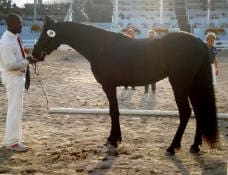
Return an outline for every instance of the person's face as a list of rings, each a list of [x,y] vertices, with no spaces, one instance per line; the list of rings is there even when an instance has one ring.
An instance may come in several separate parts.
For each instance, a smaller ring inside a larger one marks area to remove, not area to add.
[[[215,40],[212,36],[211,38],[208,38],[207,43],[207,45],[211,47],[212,46],[214,45]]]
[[[155,33],[154,32],[150,32],[149,35],[150,38],[154,38],[155,37]]]
[[[130,30],[130,31],[127,32],[127,36],[131,38],[134,38],[134,32]]]
[[[20,16],[18,16],[12,21],[11,21],[8,27],[9,30],[15,34],[20,33],[21,33],[22,29],[22,20]]]
[[[22,20],[20,16],[17,21],[15,23],[15,29],[16,33],[21,33],[22,29]]]

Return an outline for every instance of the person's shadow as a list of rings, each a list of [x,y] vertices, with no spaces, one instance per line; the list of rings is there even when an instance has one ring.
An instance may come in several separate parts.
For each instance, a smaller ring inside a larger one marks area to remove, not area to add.
[[[15,151],[7,150],[5,148],[1,147],[0,150],[0,167],[5,162],[11,159],[11,158],[15,153]],[[8,169],[1,168],[1,173],[8,173],[11,171]]]

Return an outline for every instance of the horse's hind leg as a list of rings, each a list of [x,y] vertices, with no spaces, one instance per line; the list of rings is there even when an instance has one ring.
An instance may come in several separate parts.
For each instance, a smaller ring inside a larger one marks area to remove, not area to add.
[[[120,127],[119,116],[119,112],[118,103],[116,95],[116,87],[110,86],[112,87],[103,85],[102,87],[106,94],[109,102],[109,107],[111,119],[111,130],[109,138],[108,136],[108,141],[111,145],[116,147],[118,146],[118,142],[121,142],[122,140]]]
[[[190,151],[192,153],[199,153],[200,149],[199,147],[202,143],[202,137],[200,129],[198,120],[196,120],[196,131],[193,145],[191,146]]]
[[[195,135],[194,142],[190,149],[190,152],[194,153],[198,153],[200,150],[199,146],[202,144],[202,135],[200,129],[199,121],[198,116],[199,116],[198,111],[200,110],[196,107],[198,106],[197,103],[197,97],[196,99],[197,94],[194,92],[192,93],[191,91],[190,98],[191,104],[192,104],[195,115],[196,121],[196,130]]]
[[[167,152],[168,153],[172,155],[175,154],[175,149],[179,149],[181,146],[181,140],[186,127],[191,114],[191,110],[188,98],[185,94],[184,96],[185,93],[180,93],[180,89],[178,92],[173,86],[175,98],[178,107],[179,113],[180,123],[174,138],[170,146],[168,147]]]

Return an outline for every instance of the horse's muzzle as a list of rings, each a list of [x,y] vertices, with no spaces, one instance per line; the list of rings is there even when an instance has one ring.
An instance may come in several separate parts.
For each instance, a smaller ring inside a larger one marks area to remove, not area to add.
[[[44,61],[45,56],[47,55],[46,52],[42,51],[40,52],[42,53],[38,54],[34,51],[33,50],[32,55],[37,61]]]

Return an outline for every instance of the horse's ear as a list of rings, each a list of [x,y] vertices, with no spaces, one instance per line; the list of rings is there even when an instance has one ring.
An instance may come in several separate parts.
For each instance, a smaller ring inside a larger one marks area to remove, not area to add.
[[[45,19],[44,24],[48,26],[51,26],[55,24],[55,21],[50,18],[51,17],[46,16]]]

